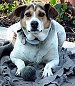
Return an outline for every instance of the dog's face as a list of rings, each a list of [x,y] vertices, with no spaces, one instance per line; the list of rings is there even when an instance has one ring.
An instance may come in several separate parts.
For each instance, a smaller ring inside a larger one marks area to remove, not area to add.
[[[49,29],[50,25],[50,21],[51,23],[50,18],[55,18],[58,14],[56,10],[51,6],[50,5],[50,4],[41,5],[37,4],[31,4],[29,5],[23,5],[17,8],[13,13],[17,16],[21,18],[20,22],[23,29],[23,30],[27,30],[28,34],[41,33],[43,33],[43,31]],[[34,38],[33,36],[32,40]]]
[[[48,28],[50,25],[50,20],[47,18],[46,13],[43,7],[38,6],[40,5],[37,5],[33,4],[35,5],[31,4],[33,5],[28,6],[25,12],[24,11],[24,16],[22,20],[21,18],[21,23],[22,27],[25,27],[26,28],[28,32],[42,32],[44,28],[45,29]]]

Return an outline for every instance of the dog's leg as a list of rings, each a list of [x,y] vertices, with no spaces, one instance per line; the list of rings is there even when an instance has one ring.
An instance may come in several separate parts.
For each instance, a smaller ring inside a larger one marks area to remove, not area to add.
[[[12,60],[12,61],[17,67],[16,75],[19,76],[21,72],[21,71],[25,66],[25,64],[23,60],[14,58],[10,60]]]
[[[59,58],[57,58],[47,63],[44,68],[43,75],[41,76],[45,77],[48,76],[52,76],[53,74],[51,69],[57,65],[59,64]]]

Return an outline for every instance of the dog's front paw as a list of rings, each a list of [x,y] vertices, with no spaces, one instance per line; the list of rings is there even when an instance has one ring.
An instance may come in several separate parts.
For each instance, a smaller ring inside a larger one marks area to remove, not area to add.
[[[14,75],[18,76],[21,76],[21,73],[23,69],[25,66],[23,67],[17,68],[16,74]]]
[[[25,66],[24,60],[23,62],[21,59],[17,59],[17,61],[15,63],[16,67],[17,65],[17,70],[15,75],[18,76],[22,75],[21,74],[21,72]]]
[[[21,71],[17,69],[15,76],[16,75],[17,76],[21,76]]]
[[[52,67],[50,67],[47,65],[46,65],[43,72],[42,77],[51,76],[53,75],[51,68]]]

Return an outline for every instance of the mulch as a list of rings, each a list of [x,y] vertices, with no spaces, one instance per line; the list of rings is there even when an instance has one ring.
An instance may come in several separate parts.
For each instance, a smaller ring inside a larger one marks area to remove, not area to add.
[[[7,42],[3,43],[0,47],[0,86],[68,86],[66,85],[71,86],[75,86],[75,54],[71,54],[71,52],[67,51],[67,49],[62,48],[62,51],[61,49],[59,56],[60,54],[60,61],[59,65],[52,69],[54,74],[54,75],[49,77],[41,78],[40,73],[40,68],[39,71],[37,67],[36,71],[36,75],[37,77],[35,81],[26,81],[21,77],[15,76],[16,69],[17,69],[15,65],[14,65],[10,59],[9,55],[13,48],[13,46],[10,42]]]
[[[7,16],[2,16],[4,17],[0,16],[0,26],[4,27],[8,27],[15,23],[19,21],[19,18],[13,17],[14,18],[10,18]]]

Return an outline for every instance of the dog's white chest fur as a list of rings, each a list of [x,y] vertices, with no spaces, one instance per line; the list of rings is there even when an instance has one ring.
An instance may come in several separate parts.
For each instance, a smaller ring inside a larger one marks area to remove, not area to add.
[[[39,49],[39,46],[35,46],[35,45],[34,46],[28,43],[27,43],[24,45],[20,41],[19,44],[17,45],[18,40],[16,42],[14,50],[15,49],[14,53],[15,53],[15,56],[16,56],[16,53],[17,53],[19,59],[22,59],[23,61],[26,61],[26,60],[32,62],[36,61],[36,57],[35,57]],[[16,50],[17,49],[17,50]],[[15,52],[16,51],[16,52]],[[13,52],[12,53],[13,53]]]

